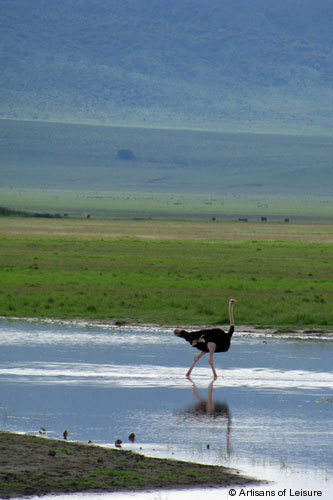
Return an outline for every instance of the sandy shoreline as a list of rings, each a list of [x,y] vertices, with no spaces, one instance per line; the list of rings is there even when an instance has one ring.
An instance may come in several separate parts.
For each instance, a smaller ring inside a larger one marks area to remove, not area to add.
[[[175,460],[151,458],[129,451],[106,448],[99,446],[0,431],[0,498],[8,498],[50,494],[95,491],[101,492],[132,491],[163,489],[207,487],[226,487],[260,483],[259,480],[243,476],[236,471],[225,467],[203,465]]]

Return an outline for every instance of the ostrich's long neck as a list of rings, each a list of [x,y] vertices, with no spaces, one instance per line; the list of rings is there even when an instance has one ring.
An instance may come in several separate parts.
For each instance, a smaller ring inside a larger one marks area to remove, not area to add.
[[[234,326],[233,309],[233,303],[230,303],[229,306],[229,314],[230,322],[230,326]]]

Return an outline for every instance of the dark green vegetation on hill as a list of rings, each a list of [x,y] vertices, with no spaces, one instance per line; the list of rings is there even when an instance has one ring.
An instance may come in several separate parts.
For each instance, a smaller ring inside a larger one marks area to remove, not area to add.
[[[332,132],[332,117],[327,104],[332,101],[333,47],[333,3],[329,0],[295,0],[279,2],[272,0],[148,0],[60,0],[56,2],[11,0],[2,0],[0,4],[0,31],[1,41],[0,110],[5,118],[106,123],[139,124],[246,130],[279,130]]]
[[[12,317],[84,318],[159,324],[226,324],[228,320],[227,302],[231,296],[239,300],[235,314],[237,324],[295,326],[333,326],[333,301],[332,274],[333,248],[331,244],[288,241],[241,241],[237,242],[218,240],[189,241],[100,238],[5,237],[0,239],[0,291],[1,315]]]
[[[123,451],[75,443],[4,432],[0,432],[1,467],[0,472],[0,498],[23,497],[38,495],[95,491],[104,492],[181,488],[237,486],[258,483],[259,481],[239,474],[224,467],[202,465],[173,460],[149,458],[129,451]]]
[[[24,217],[48,218],[61,218],[60,214],[52,214],[44,212],[34,213],[26,211],[22,211],[8,208],[9,207],[0,206],[0,217],[7,217],[11,216]]]

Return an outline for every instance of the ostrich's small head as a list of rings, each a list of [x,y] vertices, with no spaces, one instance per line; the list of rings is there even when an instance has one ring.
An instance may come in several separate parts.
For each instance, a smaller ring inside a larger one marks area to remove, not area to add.
[[[237,300],[233,299],[230,299],[229,304],[233,305],[233,304],[237,303]]]

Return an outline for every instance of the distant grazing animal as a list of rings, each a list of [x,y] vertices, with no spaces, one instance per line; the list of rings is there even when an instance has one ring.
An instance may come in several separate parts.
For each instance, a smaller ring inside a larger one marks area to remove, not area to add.
[[[187,332],[186,330],[178,329],[174,330],[175,335],[183,338],[194,347],[201,351],[195,358],[186,375],[189,378],[195,365],[201,358],[205,354],[209,352],[209,363],[212,369],[214,378],[218,377],[214,366],[213,357],[215,352],[225,352],[229,350],[234,329],[233,306],[237,301],[233,299],[230,299],[229,304],[229,309],[230,327],[227,333],[219,328],[207,329],[191,332]]]

